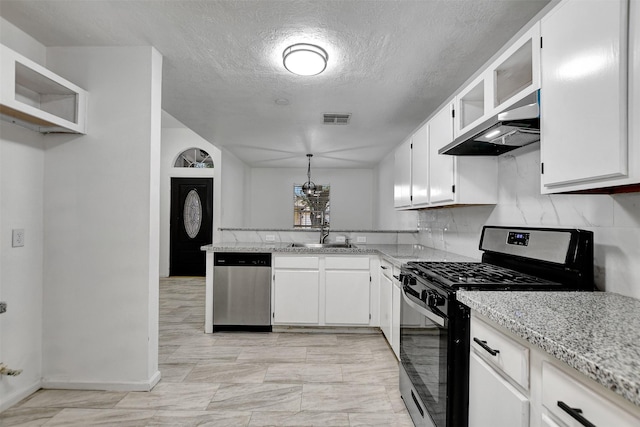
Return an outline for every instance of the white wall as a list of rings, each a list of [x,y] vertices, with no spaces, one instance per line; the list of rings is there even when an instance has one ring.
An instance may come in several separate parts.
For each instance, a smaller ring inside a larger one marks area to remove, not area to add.
[[[50,387],[148,390],[159,378],[157,366],[157,301],[159,243],[160,105],[161,56],[150,47],[103,48],[70,47],[48,49],[47,65],[54,71],[89,91],[88,134],[83,136],[47,136],[45,161],[44,216],[45,241],[44,286],[44,385]]]
[[[43,188],[44,152],[42,135],[6,122],[0,122],[0,300],[8,303],[7,313],[0,314],[0,360],[13,369],[22,369],[23,373],[17,377],[0,376],[0,411],[15,403],[22,398],[39,388],[42,374],[43,243]],[[12,247],[12,229],[25,229],[25,247]]]
[[[226,150],[222,150],[222,154],[221,169],[222,167],[221,224],[222,227],[250,227],[249,218],[249,214],[247,206],[250,199],[250,192],[248,188],[250,180],[250,169],[241,161],[235,156]]]
[[[331,217],[331,228],[348,229],[373,229],[373,207],[374,171],[370,169],[312,169],[311,174],[312,181],[319,185],[330,185]],[[251,183],[250,218],[249,227],[256,228],[293,228],[293,184],[302,184],[306,181],[307,169],[279,168],[252,168],[251,173]]]
[[[599,289],[640,298],[640,193],[613,195],[540,195],[540,159],[539,144],[533,144],[499,157],[499,200],[497,206],[465,207],[419,211],[419,241],[428,246],[478,258],[482,255],[477,248],[483,224],[580,228],[593,231],[595,244],[595,280]]]
[[[394,151],[392,150],[378,165],[376,170],[377,174],[377,178],[376,183],[377,187],[377,191],[375,215],[375,228],[385,230],[416,230],[418,219],[418,211],[399,211],[394,208]]]
[[[42,372],[42,319],[43,297],[43,202],[44,139],[43,135],[3,121],[0,124],[0,300],[8,303],[8,311],[0,316],[0,360],[13,369],[23,369],[22,375],[14,377],[0,376],[0,411],[4,410],[40,387]],[[45,64],[46,56],[45,47],[4,19],[0,18],[0,42],[40,64]],[[25,247],[12,248],[12,229],[25,229]]]
[[[182,127],[162,128],[161,185],[160,189],[161,199],[161,213],[160,266],[160,277],[168,277],[169,273],[170,226],[171,177],[209,177],[214,179],[213,200],[213,230],[212,241],[219,241],[221,219],[222,171],[222,152],[188,128]],[[211,155],[214,165],[214,169],[180,168],[173,167],[178,155],[187,149],[194,147],[202,149]],[[173,125],[178,122],[174,118]]]
[[[46,66],[46,47],[2,17],[0,17],[0,42],[6,46],[41,65]]]

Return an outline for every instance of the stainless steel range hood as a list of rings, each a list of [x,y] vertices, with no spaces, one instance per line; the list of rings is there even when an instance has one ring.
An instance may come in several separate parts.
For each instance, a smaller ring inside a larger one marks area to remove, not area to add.
[[[439,150],[438,154],[444,154],[462,156],[470,156],[475,155],[484,156],[499,155],[540,140],[539,104],[537,100],[537,92],[514,104],[509,110],[494,116],[457,138],[451,143]]]

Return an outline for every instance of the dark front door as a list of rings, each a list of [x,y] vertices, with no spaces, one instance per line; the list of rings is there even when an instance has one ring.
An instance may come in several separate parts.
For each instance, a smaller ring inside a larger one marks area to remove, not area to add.
[[[205,276],[205,252],[201,251],[201,246],[212,243],[213,195],[213,178],[171,178],[170,252],[170,276]]]

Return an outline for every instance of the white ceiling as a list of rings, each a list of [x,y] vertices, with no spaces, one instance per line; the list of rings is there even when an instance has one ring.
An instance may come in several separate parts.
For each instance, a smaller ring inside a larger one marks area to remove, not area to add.
[[[51,0],[46,1],[0,0],[0,15],[47,46],[153,45],[163,54],[163,109],[216,146],[228,149],[251,167],[306,167],[306,153],[313,153],[313,167],[372,168],[444,101],[546,4],[549,0],[312,0],[304,1],[270,0],[149,1]],[[320,76],[304,77],[291,74],[282,67],[282,50],[298,41],[321,45],[330,54],[327,69]],[[352,113],[351,124],[344,126],[322,124],[322,113]],[[275,104],[276,99],[287,99],[290,103],[284,106]]]

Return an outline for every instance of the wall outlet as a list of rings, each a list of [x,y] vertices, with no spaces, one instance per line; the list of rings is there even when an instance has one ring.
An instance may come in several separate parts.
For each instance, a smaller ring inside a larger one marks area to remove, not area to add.
[[[275,241],[275,235],[266,235],[265,238],[266,241],[270,241],[271,242]]]
[[[12,247],[23,247],[25,242],[25,233],[24,229],[13,229],[12,232]]]
[[[366,243],[367,239],[366,236],[357,236],[357,243]]]
[[[346,239],[346,236],[338,235],[340,236],[336,236],[336,240],[335,238],[336,243],[345,243]]]

